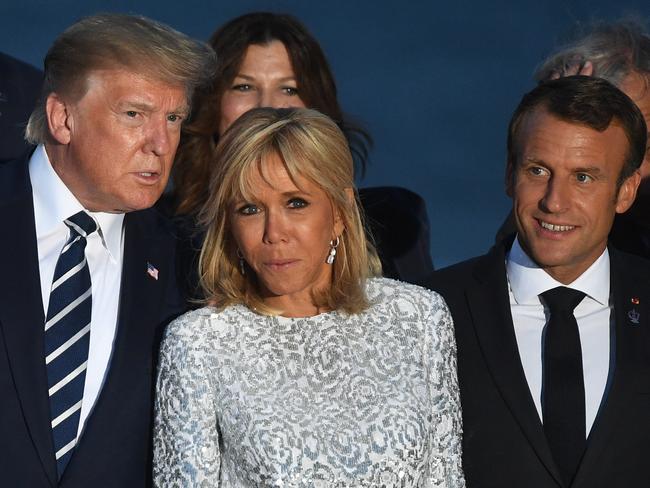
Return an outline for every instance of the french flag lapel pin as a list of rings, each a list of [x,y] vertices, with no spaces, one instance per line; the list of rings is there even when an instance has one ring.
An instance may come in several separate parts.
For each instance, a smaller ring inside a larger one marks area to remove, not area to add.
[[[641,315],[637,309],[640,305],[640,299],[637,297],[632,297],[630,301],[631,301],[632,306],[631,310],[628,311],[627,316],[629,322],[633,325],[639,325]]]
[[[158,280],[159,276],[159,272],[157,268],[152,265],[151,263],[147,262],[147,274],[151,277],[156,280]]]

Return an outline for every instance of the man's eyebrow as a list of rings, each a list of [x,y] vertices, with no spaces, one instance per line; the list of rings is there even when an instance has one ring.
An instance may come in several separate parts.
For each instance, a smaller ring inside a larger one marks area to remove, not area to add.
[[[188,104],[184,104],[177,107],[169,113],[173,113],[177,114],[186,115],[190,112],[190,108]]]
[[[125,109],[133,109],[146,112],[154,110],[154,105],[147,102],[137,101],[128,101],[128,100],[119,104],[120,108]],[[168,112],[168,113],[181,114],[185,114],[189,113],[189,106],[185,103],[179,106]]]
[[[146,102],[129,100],[125,100],[118,105],[122,108],[131,108],[136,109],[142,111],[149,111],[153,110],[153,105]]]
[[[524,162],[529,163],[536,164],[545,165],[545,161],[541,159],[534,157],[529,157],[531,156],[524,158]]]
[[[585,166],[583,167],[578,167],[573,169],[574,174],[575,173],[583,173],[600,174],[602,173],[602,169],[598,167],[592,166]]]

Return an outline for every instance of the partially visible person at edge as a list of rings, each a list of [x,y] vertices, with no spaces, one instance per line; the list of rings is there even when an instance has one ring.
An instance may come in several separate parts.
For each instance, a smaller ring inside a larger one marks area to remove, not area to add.
[[[650,125],[650,37],[642,25],[637,21],[621,21],[609,23],[598,23],[593,25],[575,40],[547,58],[538,69],[534,78],[540,82],[550,79],[578,74],[603,78],[617,86],[633,100],[642,112],[647,125]],[[650,258],[650,142],[640,169],[642,178],[635,202],[627,212],[616,216],[610,235],[610,241],[619,249],[646,258]],[[496,237],[497,244],[515,231],[514,217],[510,214],[500,228]]]
[[[634,201],[647,142],[647,129],[643,116],[632,100],[610,83],[597,77],[572,76],[544,82],[523,97],[511,119],[508,135],[506,183],[516,219],[517,234],[485,254],[434,273],[428,286],[442,294],[452,312],[458,349],[458,371],[464,427],[463,466],[469,487],[583,488],[646,487],[650,478],[650,420],[647,394],[650,377],[650,261],[619,251],[607,243],[614,216],[626,211]]]
[[[299,21],[290,15],[267,13],[250,13],[234,19],[217,30],[208,41],[216,52],[219,65],[214,84],[208,90],[197,93],[192,118],[185,128],[173,171],[173,194],[162,202],[167,213],[186,217],[179,219],[187,237],[180,246],[183,262],[180,268],[190,271],[184,279],[189,296],[196,296],[198,288],[197,261],[203,234],[195,225],[196,217],[208,194],[208,181],[215,170],[214,151],[220,136],[242,114],[255,107],[307,107],[318,110],[333,119],[343,130],[360,169],[364,171],[370,142],[367,132],[347,121],[339,105],[335,80],[319,43]],[[372,238],[377,246],[385,275],[414,283],[427,275],[433,270],[429,247],[429,227],[425,203],[416,193],[398,187],[380,187],[361,190],[360,197],[365,210]]]
[[[214,75],[214,54],[211,49],[166,26],[142,17],[106,13],[83,19],[66,29],[54,42],[44,60],[45,79],[41,97],[28,122],[26,138],[37,147],[29,156],[0,165],[0,214],[6,233],[0,244],[0,378],[0,482],[1,486],[38,488],[145,487],[151,484],[151,433],[153,402],[153,373],[163,326],[186,309],[176,283],[174,263],[175,243],[170,223],[151,208],[165,187],[194,88]]]
[[[15,159],[23,155],[32,148],[24,139],[24,134],[28,119],[36,103],[43,81],[43,73],[35,67],[4,53],[0,52],[0,162]]]
[[[411,284],[374,277],[381,269],[373,247],[366,239],[353,182],[353,160],[343,133],[331,119],[311,109],[259,109],[248,111],[225,132],[216,149],[216,171],[211,175],[210,192],[200,215],[208,232],[199,259],[206,306],[180,317],[169,326],[161,347],[154,432],[154,481],[157,486],[212,486],[216,487],[309,486],[464,487],[460,458],[461,431],[453,326],[446,305],[439,295]]]

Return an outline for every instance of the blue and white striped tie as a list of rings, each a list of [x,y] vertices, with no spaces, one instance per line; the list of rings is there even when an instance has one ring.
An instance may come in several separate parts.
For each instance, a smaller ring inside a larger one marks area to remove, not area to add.
[[[45,330],[45,359],[47,371],[52,429],[59,479],[71,457],[77,439],[77,432],[81,410],[89,347],[92,302],[90,274],[85,255],[86,237],[98,228],[95,222],[86,212],[82,211],[63,221],[70,228],[70,235],[57,261],[50,294]]]

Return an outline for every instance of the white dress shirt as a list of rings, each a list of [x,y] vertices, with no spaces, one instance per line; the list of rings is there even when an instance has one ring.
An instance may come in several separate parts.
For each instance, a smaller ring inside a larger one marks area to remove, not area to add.
[[[585,272],[569,285],[565,285],[557,281],[532,261],[525,253],[516,239],[506,260],[506,266],[513,323],[521,361],[529,388],[541,420],[543,421],[541,400],[542,382],[542,359],[543,331],[547,321],[547,313],[538,296],[547,290],[560,286],[566,286],[583,292],[587,295],[576,308],[574,312],[578,326],[581,345],[585,391],[586,432],[589,433],[597,414],[606,388],[610,362],[610,326],[613,315],[610,303],[610,261],[607,249]]]
[[[78,432],[79,436],[101,390],[110,361],[116,330],[122,267],[123,229],[124,215],[98,212],[87,212],[97,223],[99,229],[87,238],[86,254],[92,285],[92,309],[89,353]],[[34,209],[43,309],[46,317],[54,271],[60,253],[69,235],[69,230],[63,220],[85,209],[65,185],[53,169],[44,147],[39,145],[29,161],[29,171],[33,194]]]

